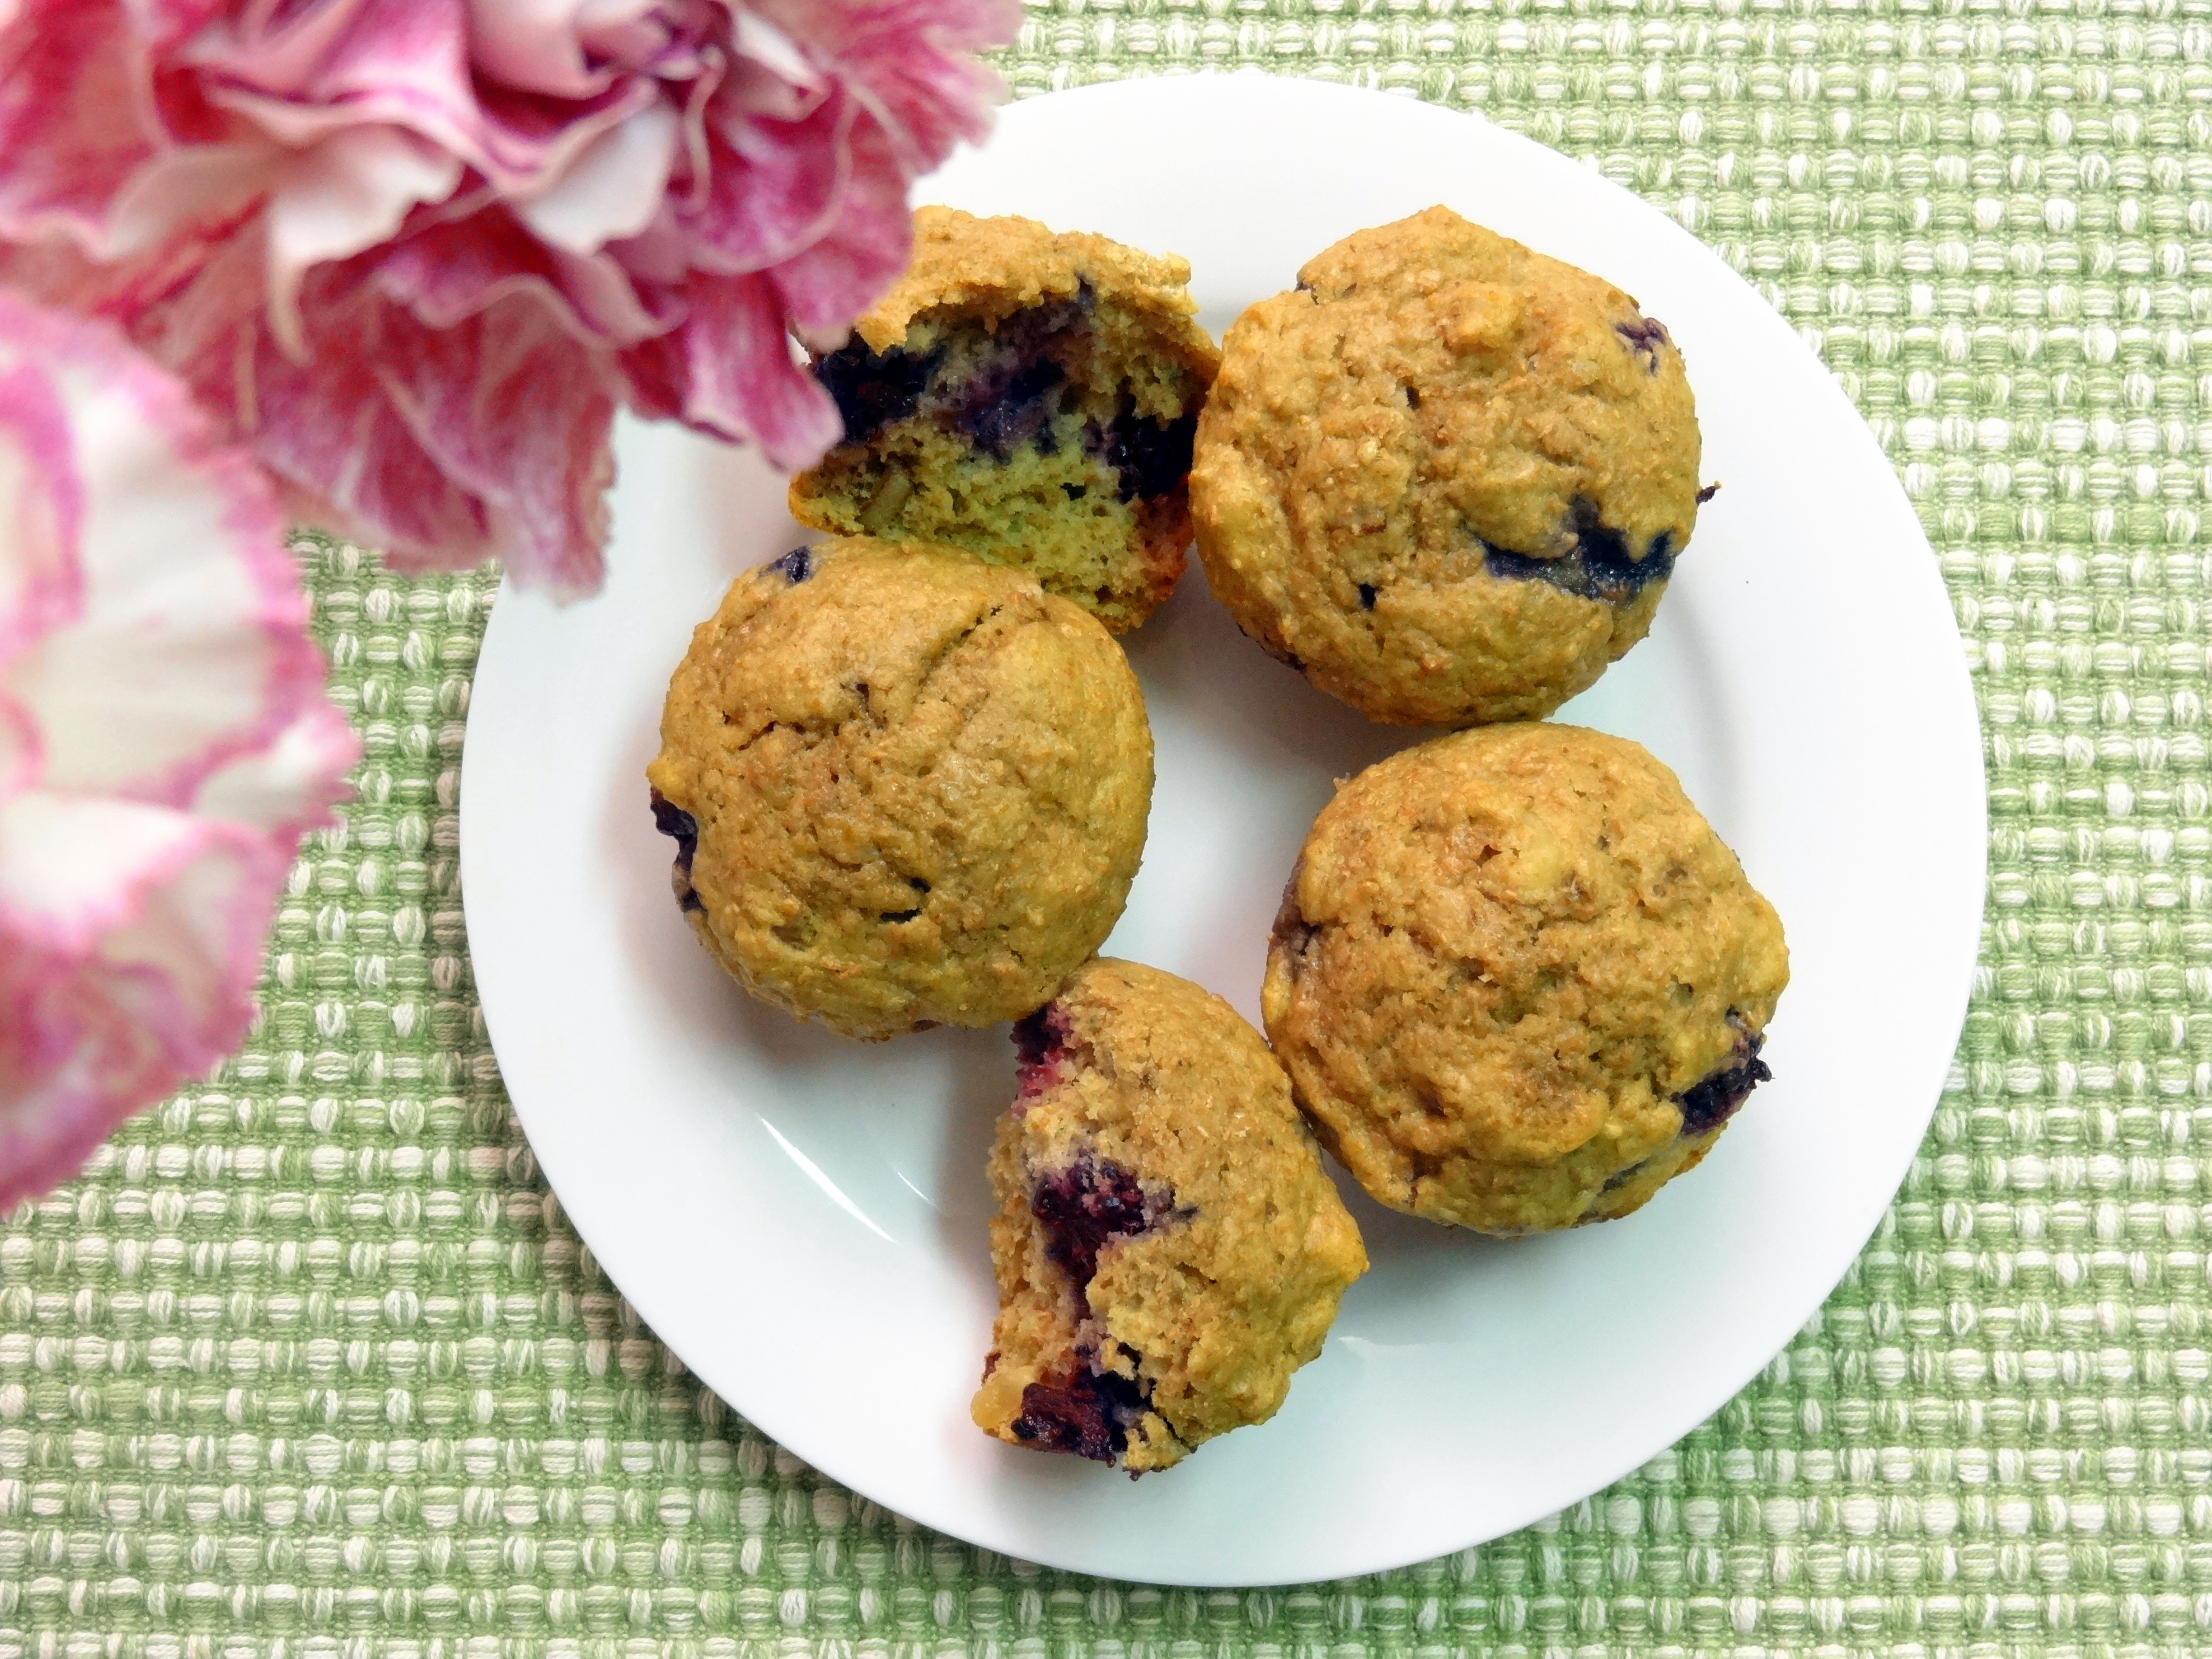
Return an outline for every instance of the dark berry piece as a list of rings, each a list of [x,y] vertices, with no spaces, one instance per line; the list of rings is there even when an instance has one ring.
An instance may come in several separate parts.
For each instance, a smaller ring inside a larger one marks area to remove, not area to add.
[[[1376,607],[1377,588],[1372,584],[1363,582],[1357,586],[1361,609],[1372,611]]]
[[[1132,401],[1125,398],[1122,410],[1105,431],[1104,458],[1115,471],[1120,481],[1118,494],[1123,501],[1149,500],[1166,495],[1184,486],[1191,466],[1197,415],[1194,410],[1164,423],[1136,412]]]
[[[1057,402],[1048,396],[1066,381],[1066,372],[1059,363],[1047,358],[1005,364],[1006,373],[980,378],[953,410],[953,422],[975,447],[1003,461],[1019,446],[1035,440],[1048,453],[1051,453],[1049,426]]]
[[[1570,505],[1576,541],[1575,555],[1597,597],[1615,604],[1626,602],[1651,580],[1655,571],[1631,556],[1625,534],[1603,521],[1595,501],[1577,495]],[[1656,574],[1672,569],[1669,559]]]
[[[1087,495],[1087,485],[1079,483],[1063,483],[1060,487],[1068,500],[1072,501],[1084,500]]]
[[[816,359],[813,374],[836,403],[844,426],[843,442],[864,441],[884,426],[909,417],[944,358],[943,348],[917,357],[897,347],[878,356],[856,338],[847,346]]]
[[[1696,502],[1701,506],[1708,502],[1719,493],[1722,486],[1718,482],[1701,487],[1696,494]]]
[[[1099,1253],[1114,1240],[1147,1232],[1158,1218],[1133,1173],[1112,1162],[1083,1152],[1062,1170],[1041,1178],[1031,1191],[1031,1212],[1045,1233],[1047,1255],[1069,1275],[1080,1292],[1096,1274]]]
[[[1682,1116],[1681,1135],[1698,1138],[1719,1127],[1739,1109],[1759,1084],[1771,1079],[1771,1069],[1758,1057],[1764,1042],[1763,1034],[1752,1032],[1737,1014],[1731,1012],[1728,1018],[1736,1035],[1734,1050],[1729,1062],[1674,1099]]]
[[[903,911],[880,913],[879,920],[887,923],[912,921],[921,915],[922,907],[918,904]],[[908,884],[918,895],[926,896],[932,890],[931,884],[924,878],[911,876],[906,878]]]
[[[1069,1030],[1066,1012],[1060,1004],[1046,1004],[1012,1024],[1012,1035],[1017,1048],[1018,1066],[1024,1070],[1036,1067],[1057,1054],[1065,1044]]]
[[[1672,343],[1665,328],[1656,319],[1639,318],[1633,321],[1615,324],[1616,331],[1634,351],[1648,358],[1648,373],[1656,375],[1660,367],[1659,348]]]
[[[684,911],[703,911],[705,907],[691,885],[690,874],[696,848],[698,831],[696,818],[690,813],[676,806],[657,790],[651,791],[650,802],[657,831],[677,841],[678,849],[672,870],[672,886]]]
[[[1569,579],[1564,580],[1550,568],[1555,564],[1569,564],[1570,559],[1544,559],[1533,557],[1485,543],[1485,566],[1490,574],[1506,580],[1547,580],[1574,592],[1577,589],[1571,583],[1581,574],[1577,569],[1564,573]]]
[[[815,561],[811,548],[801,544],[767,564],[764,568],[781,575],[788,584],[795,586],[810,579],[814,573]]]
[[[1670,575],[1674,562],[1671,532],[1662,532],[1652,538],[1641,559],[1632,557],[1625,534],[1604,522],[1595,502],[1579,495],[1571,504],[1569,526],[1574,544],[1567,553],[1551,558],[1534,557],[1485,544],[1486,568],[1492,575],[1512,580],[1540,580],[1580,597],[1617,605],[1632,602],[1645,587]]]
[[[1013,1434],[1025,1443],[1040,1449],[1070,1453],[1094,1461],[1112,1463],[1126,1450],[1128,1430],[1148,1409],[1147,1395],[1139,1382],[1113,1372],[1090,1368],[1063,1382],[1034,1382],[1024,1389],[1020,1414],[1012,1425]]]
[[[965,380],[939,390],[945,399],[947,419],[978,448],[1003,461],[1019,446],[1033,441],[1048,454],[1057,447],[1050,426],[1060,404],[1056,391],[1068,380],[1068,363],[1079,361],[1087,346],[1091,297],[1086,286],[1075,299],[1027,307],[1000,321],[992,337],[992,347]]]
[[[1018,1098],[1012,1110],[1018,1116],[1025,1103],[1060,1084],[1076,1060],[1069,1043],[1071,1033],[1066,1014],[1060,1004],[1048,1004],[1016,1022],[1012,1030],[1018,1054]]]

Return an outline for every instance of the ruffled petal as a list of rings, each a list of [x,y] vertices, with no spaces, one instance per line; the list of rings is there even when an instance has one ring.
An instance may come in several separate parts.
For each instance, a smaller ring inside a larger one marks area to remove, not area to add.
[[[612,367],[605,351],[585,346],[553,303],[528,289],[499,296],[445,325],[431,328],[374,290],[319,275],[303,289],[301,305],[310,338],[353,340],[358,349],[300,365],[245,323],[231,342],[204,344],[195,359],[227,377],[209,396],[246,386],[246,434],[258,458],[289,486],[288,503],[307,520],[384,550],[397,568],[460,568],[497,556],[520,582],[570,598],[597,586],[606,527],[602,495],[611,476]]]
[[[0,347],[0,501],[9,512],[0,526],[9,556],[0,562],[0,662],[27,650],[75,612],[82,586],[74,556],[84,510],[82,483],[75,468],[66,407],[48,378],[27,362],[8,362],[4,347]],[[6,325],[9,302],[0,292],[0,326]]]
[[[65,1177],[120,1118],[205,1070],[245,1034],[263,936],[300,835],[325,815],[358,747],[322,691],[322,665],[306,632],[307,611],[265,476],[189,402],[184,388],[103,325],[65,318],[0,292],[0,524],[29,530],[0,544],[0,600],[11,624],[0,643],[0,1207]]]
[[[234,826],[139,803],[60,798],[40,791],[0,805],[0,1209],[68,1177],[124,1117],[206,1070],[243,1038],[250,1023],[260,950],[289,860],[278,845]]]
[[[602,94],[621,74],[672,70],[672,58],[688,60],[702,30],[703,3],[670,3],[670,0],[474,0],[471,7],[471,55],[483,71],[514,88],[560,99],[588,99]]]
[[[276,186],[283,174],[287,154],[278,147],[256,139],[170,149],[141,168],[118,192],[111,204],[100,253],[106,259],[125,259],[148,253],[185,228],[220,223],[240,216]]]
[[[448,327],[507,297],[526,294],[537,295],[580,340],[617,347],[665,331],[682,319],[684,307],[659,284],[641,285],[611,253],[575,256],[538,240],[505,208],[495,207],[464,220],[430,223],[375,261],[374,286],[431,327]]]
[[[592,592],[600,582],[607,520],[603,494],[612,477],[611,441],[615,401],[608,389],[610,365],[584,350],[543,303],[521,296],[502,301],[449,328],[425,330],[398,312],[387,311],[375,356],[377,374],[394,410],[441,471],[479,501],[494,550],[519,581],[566,599]],[[438,568],[442,549],[400,549],[404,568]]]
[[[0,294],[0,380],[45,381],[52,395],[44,414],[69,422],[45,451],[46,488],[73,501],[78,532],[68,543],[74,594],[67,626],[46,628],[35,654],[19,657],[7,673],[9,694],[38,727],[46,752],[45,787],[183,805],[207,773],[288,726],[322,680],[322,662],[304,633],[305,605],[267,487],[243,455],[217,444],[210,423],[173,383],[102,328],[61,322]]]
[[[693,313],[682,330],[623,353],[622,362],[634,406],[647,416],[678,418],[697,429],[729,440],[757,441],[775,466],[794,471],[813,465],[842,433],[835,404],[811,374],[795,361],[782,320],[781,298],[771,279],[757,275],[698,282],[693,286]]]
[[[1004,94],[999,77],[969,55],[1011,42],[1021,21],[1018,0],[757,0],[757,9],[813,50],[831,59],[848,82],[860,89],[883,121],[901,167],[913,176],[941,162],[959,139],[980,140],[988,130],[988,106]]]
[[[550,190],[517,208],[520,219],[544,242],[580,256],[595,252],[610,241],[633,237],[641,232],[657,214],[672,164],[678,136],[678,117],[668,105],[653,102],[604,133],[578,157]]]
[[[296,358],[309,355],[296,302],[299,286],[307,270],[314,265],[339,260],[388,239],[416,203],[442,201],[460,180],[461,164],[392,127],[355,127],[333,134],[303,156],[289,172],[268,206],[266,219],[270,254],[269,305],[270,325],[281,346]]]
[[[257,749],[239,753],[202,781],[191,804],[194,811],[209,817],[252,826],[284,842],[294,842],[325,819],[337,793],[337,784],[360,756],[360,743],[346,717],[319,697],[307,704],[292,722]]]
[[[110,204],[155,150],[144,121],[143,57],[118,3],[28,3],[0,25],[0,238],[26,241],[60,234],[92,250],[105,240]]]
[[[472,491],[445,473],[391,401],[373,366],[362,356],[303,367],[249,331],[241,343],[251,362],[254,422],[247,436],[256,455],[286,485],[286,504],[295,519],[366,545],[385,548],[415,568],[465,568],[493,556],[494,542],[489,515]],[[370,338],[374,320],[356,310],[356,337]],[[316,308],[309,307],[310,331],[317,331]]]
[[[342,130],[369,126],[400,127],[473,164],[485,159],[482,115],[471,80],[463,0],[314,0],[307,4],[250,4],[200,33],[183,56],[201,74],[207,97],[287,146],[304,149]]]
[[[794,256],[832,228],[854,167],[848,134],[859,112],[841,92],[797,120],[773,119],[746,112],[734,92],[719,99],[707,118],[709,161],[707,189],[683,215],[695,266],[718,275],[740,275],[769,267]],[[894,173],[902,195],[904,180]]]
[[[850,323],[886,290],[905,268],[911,252],[912,218],[906,202],[906,180],[888,155],[888,140],[880,125],[870,118],[856,122],[845,146],[851,161],[836,219],[821,234],[775,267],[773,274],[790,326],[811,345],[839,343]]]

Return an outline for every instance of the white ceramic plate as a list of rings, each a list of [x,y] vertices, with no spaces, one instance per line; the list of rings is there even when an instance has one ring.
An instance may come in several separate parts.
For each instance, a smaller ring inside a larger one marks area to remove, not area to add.
[[[967,1419],[993,1310],[983,1155],[1013,1080],[1006,1033],[940,1031],[864,1047],[750,1003],[707,961],[669,896],[670,844],[653,832],[643,779],[668,672],[734,573],[795,543],[777,481],[752,459],[665,428],[625,429],[605,592],[568,610],[503,597],[484,641],[464,757],[462,860],[474,968],[503,1074],[536,1152],[579,1231],[654,1330],[735,1408],[794,1454],[893,1511],[999,1552],[1102,1575],[1193,1584],[1280,1583],[1385,1569],[1502,1534],[1583,1498],[1661,1450],[1726,1401],[1799,1329],[1869,1236],[1920,1139],[1955,1044],[1975,957],[1984,867],[1979,733],[1960,645],[1933,559],[1891,469],[1843,396],[1786,325],[1718,259],[1650,207],[1565,158],[1475,119],[1385,95],[1245,75],[1098,86],[1008,108],[992,142],[928,181],[933,198],[1185,253],[1212,330],[1340,235],[1437,203],[1620,283],[1668,325],[1692,369],[1715,499],[1646,641],[1565,714],[1646,743],[1674,769],[1786,920],[1795,969],[1766,1052],[1775,1073],[1703,1168],[1629,1220],[1553,1238],[1499,1243],[1396,1218],[1348,1190],[1375,1262],[1279,1414],[1146,1480],[990,1442]],[[1130,646],[1154,722],[1159,774],[1146,863],[1109,950],[1195,978],[1255,1017],[1265,939],[1289,865],[1331,782],[1410,740],[1335,705],[1239,636],[1194,574]]]

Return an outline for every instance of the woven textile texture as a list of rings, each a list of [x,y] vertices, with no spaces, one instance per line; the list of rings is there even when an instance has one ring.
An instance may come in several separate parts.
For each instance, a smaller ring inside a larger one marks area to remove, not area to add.
[[[473,997],[456,886],[455,769],[490,580],[397,580],[353,549],[303,546],[337,684],[368,738],[358,799],[300,864],[277,927],[256,1036],[212,1081],[130,1124],[75,1185],[0,1224],[0,1656],[374,1656],[1049,1655],[1828,1653],[2147,1656],[2212,1653],[2212,885],[2205,739],[2208,559],[2203,528],[2212,446],[2212,0],[1036,0],[1004,69],[1020,94],[1123,75],[1246,65],[1358,81],[1480,112],[1570,152],[1672,212],[1761,286],[1841,376],[1903,474],[1948,580],[1984,710],[1992,793],[1991,908],[1964,1046],[1923,1152],[1879,1235],[1814,1323],[1719,1416],[1619,1486],[1520,1535],[1402,1572],[1293,1590],[1198,1594],[1118,1586],[1034,1569],[923,1533],[819,1480],[727,1413],[640,1326],[547,1194],[502,1095]],[[1910,802],[1869,801],[1870,836],[1907,832]]]

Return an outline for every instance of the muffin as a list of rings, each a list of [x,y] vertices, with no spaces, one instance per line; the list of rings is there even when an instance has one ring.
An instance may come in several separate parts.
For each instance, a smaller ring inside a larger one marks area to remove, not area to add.
[[[843,441],[789,487],[790,512],[802,523],[830,532],[946,544],[1031,572],[1048,591],[1085,607],[1116,634],[1135,627],[1175,586],[1191,537],[1186,482],[1196,416],[1218,361],[1210,337],[1195,322],[1185,261],[1146,254],[1091,234],[1055,234],[1037,222],[926,207],[915,212],[914,258],[903,278],[856,325],[854,340],[813,365],[844,418]]]
[[[1699,435],[1681,358],[1663,326],[1615,287],[1437,208],[1347,238],[1306,264],[1296,290],[1254,304],[1228,331],[1221,370],[1198,426],[1191,489],[1199,550],[1210,586],[1247,634],[1319,686],[1380,722],[1461,726],[1547,715],[1643,638],[1698,515]]]
[[[1137,683],[1120,648],[1093,617],[1017,572],[951,553],[887,545],[863,538],[800,548],[736,580],[672,678],[649,780],[656,824],[677,841],[675,891],[705,948],[755,997],[856,1037],[878,1038],[934,1024],[987,1025],[1032,1010],[1097,949],[1121,913],[1143,847],[1153,775],[1151,736]]]
[[[1172,1466],[1208,1438],[1271,1417],[1285,1400],[1293,1370],[1318,1355],[1344,1291],[1368,1266],[1362,1242],[1293,1106],[1287,1079],[1258,1035],[1224,1000],[1176,976],[1133,963],[1103,958],[1087,964],[1059,998],[1015,1028],[1021,1060],[1018,1097],[1000,1123],[988,1170],[1000,1206],[991,1224],[991,1249],[1001,1303],[972,1417],[983,1430],[1013,1444],[1079,1455],[1139,1473]]]
[[[1262,1006],[1268,1034],[1319,1136],[1375,1199],[1412,1215],[1496,1234],[1528,1233],[1626,1215],[1705,1157],[1767,1068],[1759,1054],[1789,971],[1781,923],[1667,769],[1635,743],[1572,726],[1514,723],[1446,736],[1395,755],[1352,779],[1317,816],[1285,896],[1268,951]]]

